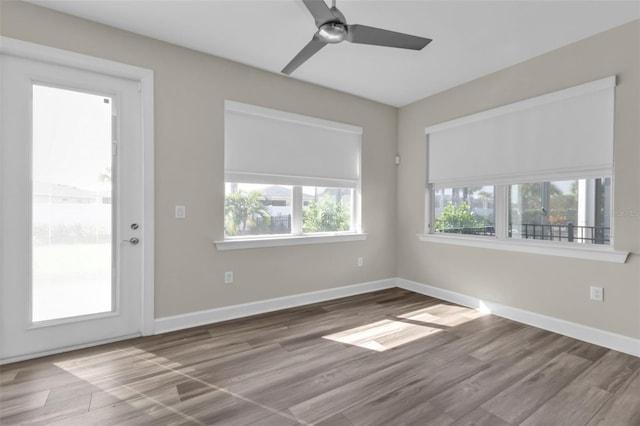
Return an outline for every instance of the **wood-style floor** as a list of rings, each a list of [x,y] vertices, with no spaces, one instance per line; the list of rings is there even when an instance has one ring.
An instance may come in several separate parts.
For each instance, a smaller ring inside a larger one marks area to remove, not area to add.
[[[638,358],[400,289],[393,289],[152,337],[136,339],[1,367],[0,424],[93,425],[119,424],[290,425],[545,425],[577,425],[640,426],[640,358]]]

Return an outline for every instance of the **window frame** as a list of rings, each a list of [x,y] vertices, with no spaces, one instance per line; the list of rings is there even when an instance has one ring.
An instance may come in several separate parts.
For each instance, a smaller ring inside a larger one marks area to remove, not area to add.
[[[425,232],[417,235],[418,239],[423,242],[448,244],[472,247],[535,254],[558,256],[589,260],[595,260],[616,263],[625,263],[630,252],[614,250],[614,214],[610,217],[611,239],[609,245],[585,244],[578,243],[528,239],[516,239],[508,237],[509,217],[509,185],[502,184],[494,185],[495,227],[495,236],[484,236],[435,232],[433,224],[435,220],[434,198],[433,184],[428,184],[426,188],[425,205]],[[610,208],[612,212],[614,203],[613,196],[614,181],[612,176],[605,176],[611,178],[611,187]],[[457,184],[455,186],[466,186]]]
[[[508,239],[519,240],[535,240],[535,226],[549,226],[552,231],[554,226],[567,226],[565,225],[557,225],[550,223],[536,224],[528,223],[529,226],[534,226],[534,238],[521,238],[513,237],[513,235],[516,224],[511,222],[512,193],[511,188],[516,185],[537,184],[541,184],[540,203],[542,209],[546,211],[547,223],[553,212],[553,208],[552,204],[553,200],[552,189],[554,184],[558,184],[562,182],[575,182],[578,186],[578,192],[580,192],[580,182],[584,182],[584,191],[582,196],[578,193],[576,211],[577,216],[574,225],[577,229],[584,227],[590,227],[597,228],[603,224],[596,224],[598,215],[597,211],[598,207],[596,199],[600,194],[596,192],[598,181],[608,180],[608,184],[604,184],[603,188],[609,187],[607,191],[602,193],[604,199],[608,199],[608,205],[604,207],[603,218],[608,216],[608,222],[606,226],[609,231],[606,240],[609,242],[597,244],[595,241],[599,238],[593,235],[590,239],[579,232],[575,236],[573,241],[568,240],[570,237],[569,230],[567,230],[567,242],[573,244],[579,244],[592,245],[595,247],[609,247],[613,246],[613,218],[611,213],[613,205],[612,198],[612,194],[613,188],[611,184],[612,180],[610,175],[597,178],[580,178],[556,180],[540,182],[529,182],[512,184],[507,186],[508,190],[507,196],[508,210],[508,216],[507,231],[512,234]],[[580,203],[589,203],[591,197],[593,206],[584,208],[583,212],[593,212],[593,225],[588,225],[580,224]],[[589,192],[586,188],[587,185],[593,187],[593,193],[589,196]],[[563,242],[553,240],[554,236],[551,230],[551,236],[551,240],[541,239],[542,241]],[[584,242],[592,239],[591,243]]]
[[[233,236],[225,235],[224,239],[229,241],[236,240],[244,240],[263,239],[308,236],[334,236],[347,235],[361,233],[358,227],[360,222],[359,217],[359,209],[356,209],[357,205],[356,198],[357,191],[356,188],[346,187],[323,187],[329,189],[347,189],[351,190],[350,204],[352,208],[350,215],[350,229],[343,231],[303,232],[304,220],[304,200],[303,189],[304,185],[283,185],[290,187],[292,191],[291,200],[291,233],[269,234],[256,234]],[[232,183],[243,184],[243,182],[225,182],[225,184]],[[275,185],[270,182],[266,182],[262,185]],[[225,198],[227,196],[225,187]]]
[[[426,217],[425,226],[426,233],[432,233],[436,235],[446,234],[447,235],[465,235],[476,238],[495,238],[498,234],[497,224],[498,214],[497,193],[498,185],[489,184],[479,185],[459,185],[427,184],[427,198],[429,201],[426,211],[429,215]],[[435,209],[436,204],[435,200],[436,192],[441,189],[450,188],[454,189],[476,187],[476,186],[489,187],[493,187],[493,204],[494,236],[486,235],[477,235],[461,233],[457,233],[437,232],[435,229],[435,222],[436,218]]]
[[[265,234],[234,236],[225,235],[223,240],[214,241],[216,248],[221,251],[228,250],[299,245],[330,243],[366,240],[367,236],[360,228],[360,195],[357,188],[352,188],[352,201],[351,230],[346,231],[302,233],[303,219],[303,206],[302,185],[290,185],[292,189],[291,233],[283,234]]]
[[[292,187],[291,212],[291,233],[285,234],[268,234],[233,236],[223,235],[223,240],[213,241],[218,250],[227,250],[251,248],[328,243],[347,241],[361,241],[366,239],[367,234],[362,232],[361,217],[361,167],[362,145],[361,140],[362,128],[346,124],[241,103],[232,101],[225,101],[225,111],[258,116],[311,127],[327,129],[331,131],[348,133],[357,135],[357,162],[355,171],[358,179],[349,179],[326,177],[308,177],[280,175],[271,173],[267,174],[237,173],[233,171],[228,171],[225,163],[225,185],[230,182],[275,185],[286,185]],[[352,190],[351,205],[351,221],[350,230],[346,231],[303,233],[302,229],[303,225],[303,186],[311,186],[331,188],[343,188]],[[233,176],[249,176],[251,181],[232,180]],[[226,197],[226,187],[224,192]]]
[[[224,240],[213,241],[219,251],[268,247],[317,244],[356,241],[365,241],[368,234],[361,231],[360,224],[360,217],[361,213],[360,206],[360,194],[357,188],[353,188],[352,198],[353,202],[351,221],[352,230],[346,231],[324,232],[302,233],[303,217],[303,208],[302,185],[292,185],[292,214],[291,233],[285,234],[266,234],[235,236],[224,235]],[[295,206],[300,206],[296,210]]]

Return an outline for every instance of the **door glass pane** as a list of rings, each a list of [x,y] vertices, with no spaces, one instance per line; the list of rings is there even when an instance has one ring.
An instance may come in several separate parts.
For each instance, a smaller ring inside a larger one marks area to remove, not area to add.
[[[111,183],[112,147],[111,127],[112,99],[103,96],[33,84],[32,215],[32,322],[43,321],[113,311],[112,272],[112,187]]]

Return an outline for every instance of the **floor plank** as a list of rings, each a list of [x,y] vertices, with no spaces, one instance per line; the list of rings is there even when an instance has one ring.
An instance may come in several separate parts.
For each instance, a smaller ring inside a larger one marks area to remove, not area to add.
[[[32,409],[29,412],[30,423],[46,425],[78,415],[83,414],[89,411],[89,407],[91,395],[87,394],[82,396],[51,404],[46,404],[41,407]],[[20,423],[21,415],[16,415],[12,416],[4,416],[2,424],[16,424]]]
[[[640,368],[640,358],[614,351],[609,351],[580,376],[580,379],[589,384],[610,392],[615,392],[618,388],[624,384],[631,375]]]
[[[49,395],[50,390],[43,390],[13,398],[4,399],[0,405],[3,419],[8,418],[17,414],[28,412],[44,406]]]
[[[528,417],[543,404],[572,381],[591,363],[587,360],[567,353],[562,353],[543,366],[506,389],[487,402],[482,404],[482,408],[510,424],[519,424]]]
[[[451,425],[454,426],[511,426],[513,423],[508,423],[496,416],[480,407],[479,407],[474,410]]]
[[[0,424],[95,425],[310,425],[331,426],[386,425],[448,426],[453,425],[527,426],[536,425],[593,425],[640,426],[640,359],[416,293],[395,288],[159,335],[134,339],[0,367]]]
[[[591,420],[587,426],[630,425],[640,425],[640,370],[636,369],[634,373],[625,382]]]
[[[428,362],[420,363],[427,368],[415,367],[416,370],[425,371],[424,375],[414,373],[414,379],[407,385],[383,394],[372,400],[344,410],[344,414],[356,425],[387,425],[396,421],[397,413],[410,410],[424,401],[457,383],[487,368],[487,364],[472,357],[465,357],[434,371],[428,367]]]
[[[611,397],[611,393],[590,385],[585,382],[580,380],[576,380],[559,392],[544,404],[522,423],[522,426],[534,426],[538,425],[551,424],[555,426],[563,426],[582,425],[587,424],[590,420]]]
[[[317,424],[316,426],[354,426],[354,424],[350,421],[342,414],[337,414]]]
[[[547,363],[549,359],[527,350],[521,351],[492,361],[490,367],[445,390],[430,400],[431,403],[441,408],[446,413],[455,418],[461,418],[524,377],[534,370]]]

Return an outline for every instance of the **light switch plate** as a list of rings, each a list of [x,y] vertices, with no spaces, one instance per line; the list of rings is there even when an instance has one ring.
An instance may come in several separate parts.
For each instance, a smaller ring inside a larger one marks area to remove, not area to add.
[[[175,208],[175,218],[178,219],[185,219],[186,217],[186,206],[182,205],[176,205]]]
[[[594,301],[603,302],[604,296],[604,288],[600,287],[592,286],[590,288],[590,299]]]

